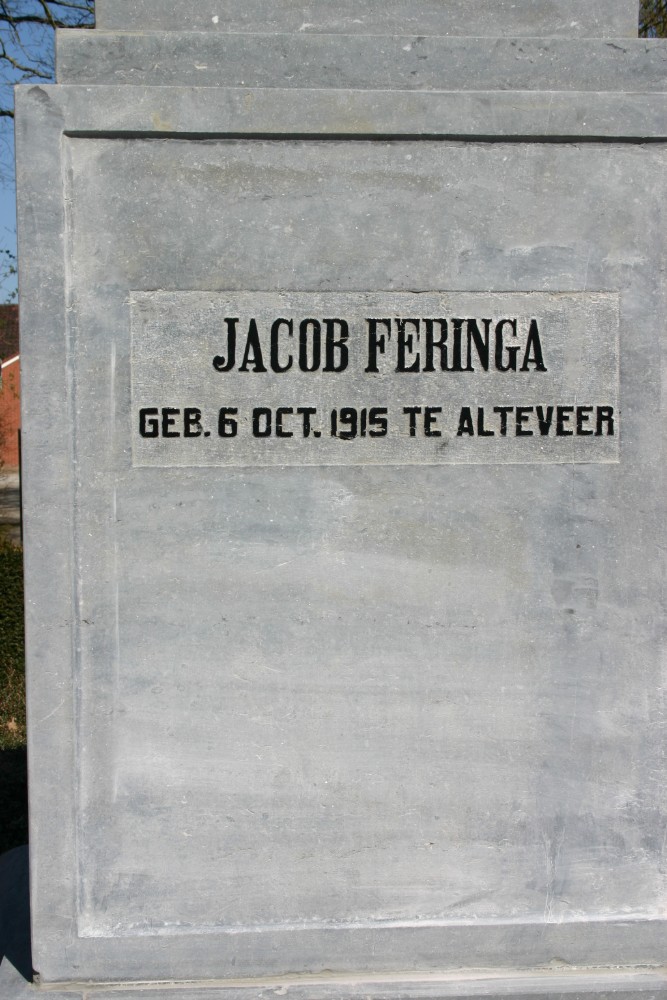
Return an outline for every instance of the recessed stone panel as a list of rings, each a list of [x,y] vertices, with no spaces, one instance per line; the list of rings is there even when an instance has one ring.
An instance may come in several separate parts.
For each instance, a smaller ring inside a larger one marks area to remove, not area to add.
[[[134,466],[446,464],[452,463],[603,462],[618,461],[620,428],[618,405],[618,296],[609,294],[285,293],[153,293],[132,296],[132,450]]]

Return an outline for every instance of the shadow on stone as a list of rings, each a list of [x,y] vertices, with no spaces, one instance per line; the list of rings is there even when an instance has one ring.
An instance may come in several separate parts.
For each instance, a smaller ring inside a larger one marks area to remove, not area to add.
[[[0,856],[13,848],[26,844],[28,839],[27,757],[25,748],[0,750]]]
[[[32,982],[32,964],[30,934],[29,879],[28,846],[24,845],[0,855],[0,961],[7,959],[28,982]]]

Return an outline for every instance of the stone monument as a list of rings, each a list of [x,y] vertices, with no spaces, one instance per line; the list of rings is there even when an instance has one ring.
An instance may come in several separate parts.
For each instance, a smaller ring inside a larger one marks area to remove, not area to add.
[[[17,102],[30,749],[33,960],[39,984],[73,997],[228,1000],[288,995],[301,1000],[633,994],[663,992],[666,941],[664,615],[667,42],[638,40],[636,0],[340,0],[98,0],[97,30],[59,34],[57,85],[21,87]]]

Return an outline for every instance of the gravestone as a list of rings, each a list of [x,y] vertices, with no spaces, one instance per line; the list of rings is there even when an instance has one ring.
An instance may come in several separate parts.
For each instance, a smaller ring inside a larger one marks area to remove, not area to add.
[[[635,1],[295,3],[284,0],[98,0],[98,29],[59,35],[57,85],[22,87],[17,101],[31,799],[33,962],[40,981],[102,998],[320,998],[659,994],[665,987],[664,545],[664,349],[667,152],[666,42],[637,40]]]

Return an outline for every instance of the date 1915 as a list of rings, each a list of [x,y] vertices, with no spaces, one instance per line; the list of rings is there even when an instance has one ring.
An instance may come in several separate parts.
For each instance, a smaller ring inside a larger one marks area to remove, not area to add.
[[[239,415],[239,407],[221,407],[213,423],[219,438],[234,438],[246,426],[254,438],[319,438],[324,435],[345,440],[369,437],[385,437],[388,432],[388,411],[386,407],[339,407],[319,415],[317,408],[308,406],[292,407],[253,407],[245,421]],[[139,434],[144,438],[188,438],[211,437],[211,431],[206,425],[201,409],[197,407],[147,407],[139,410]]]

